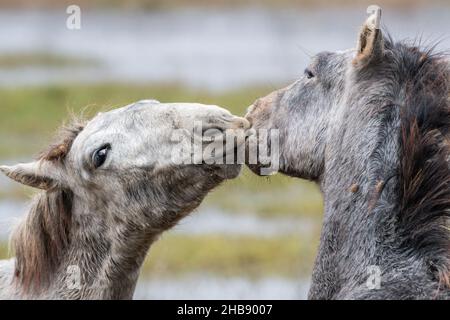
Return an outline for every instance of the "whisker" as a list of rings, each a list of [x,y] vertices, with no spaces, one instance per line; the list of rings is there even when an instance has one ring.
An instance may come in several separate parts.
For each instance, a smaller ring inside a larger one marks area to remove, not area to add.
[[[297,48],[302,51],[302,53],[306,55],[309,58],[311,58],[315,55],[312,52],[302,46],[298,44],[297,43]]]

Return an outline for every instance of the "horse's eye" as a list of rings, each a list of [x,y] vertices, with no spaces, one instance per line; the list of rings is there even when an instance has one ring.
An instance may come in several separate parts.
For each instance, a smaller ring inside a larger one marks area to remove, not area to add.
[[[310,69],[306,68],[304,72],[305,76],[309,79],[313,78],[315,76],[314,74]]]
[[[108,153],[111,148],[110,145],[106,145],[97,150],[93,153],[92,160],[93,164],[96,169],[103,165],[107,158]]]

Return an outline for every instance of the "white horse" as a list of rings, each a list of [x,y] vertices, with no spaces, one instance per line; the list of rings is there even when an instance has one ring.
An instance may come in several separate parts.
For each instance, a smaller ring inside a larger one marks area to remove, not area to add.
[[[246,131],[250,126],[247,120],[234,116],[224,109],[214,106],[181,103],[165,104],[147,100],[98,115],[86,124],[75,124],[62,130],[57,143],[53,145],[34,162],[12,166],[1,166],[0,170],[16,182],[44,190],[34,198],[30,210],[23,221],[13,233],[12,244],[16,258],[0,262],[0,298],[51,299],[128,299],[132,298],[140,269],[150,246],[162,232],[169,229],[198,206],[209,191],[226,179],[233,178],[240,173],[241,164],[190,164],[181,156],[180,146],[186,150],[192,146],[190,136],[195,122],[201,122],[204,129],[213,128],[225,137],[224,131],[242,129]],[[173,135],[176,129],[188,137],[174,142]],[[202,144],[211,141],[201,134]]]

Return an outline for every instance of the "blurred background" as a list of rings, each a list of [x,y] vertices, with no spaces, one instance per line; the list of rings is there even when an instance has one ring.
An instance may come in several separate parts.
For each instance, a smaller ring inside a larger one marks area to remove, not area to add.
[[[301,76],[311,55],[323,50],[340,50],[354,47],[358,30],[365,18],[369,1],[253,0],[190,0],[88,0],[0,0],[0,163],[7,164],[29,160],[47,145],[52,134],[71,112],[92,115],[98,111],[122,106],[137,100],[152,98],[165,102],[193,101],[220,105],[239,115],[257,98],[289,83]],[[139,298],[240,299],[301,299],[306,297],[315,254],[317,249],[322,215],[322,198],[314,184],[277,175],[270,178],[256,177],[245,169],[241,177],[225,184],[210,194],[200,208],[173,230],[168,232],[153,246],[145,263],[135,296]],[[383,7],[383,23],[396,39],[421,39],[425,43],[439,42],[438,49],[450,49],[450,0],[383,0],[376,3]],[[13,223],[26,212],[26,204],[34,191],[11,182],[0,176],[0,259],[8,257],[7,241]],[[72,3],[81,7],[81,30],[71,30],[66,27],[66,7]]]

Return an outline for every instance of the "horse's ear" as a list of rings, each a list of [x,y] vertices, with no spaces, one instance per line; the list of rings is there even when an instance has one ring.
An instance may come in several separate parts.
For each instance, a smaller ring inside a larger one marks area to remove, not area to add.
[[[57,164],[53,162],[44,160],[10,166],[0,166],[0,171],[13,180],[22,184],[39,189],[48,190],[62,184],[62,168]]]
[[[356,56],[353,64],[363,66],[373,61],[379,60],[383,57],[384,47],[384,42],[382,33],[380,28],[381,12],[381,8],[377,6],[369,7],[368,12],[372,13],[363,25],[361,30],[359,34],[357,48]]]

